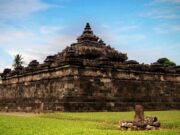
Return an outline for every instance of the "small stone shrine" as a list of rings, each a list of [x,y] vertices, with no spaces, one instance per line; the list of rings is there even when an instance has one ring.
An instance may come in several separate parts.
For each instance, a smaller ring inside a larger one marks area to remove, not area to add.
[[[135,108],[135,116],[133,121],[120,121],[120,123],[119,128],[123,130],[146,130],[159,129],[160,127],[160,122],[159,122],[157,117],[147,116],[144,118],[144,113],[143,106],[139,105],[136,105]]]
[[[51,56],[47,56],[43,63],[39,63],[36,59],[30,62],[27,67],[19,67],[13,70],[9,69],[4,69],[4,72],[0,74],[1,78],[0,91],[0,111],[22,111],[31,112],[54,111],[119,111],[132,110],[135,104],[141,104],[146,107],[145,110],[180,109],[180,66],[172,67],[164,67],[158,63],[154,63],[150,65],[146,64],[141,64],[134,60],[128,60],[127,54],[118,51],[103,42],[103,40],[96,36],[93,32],[88,22],[82,34],[82,35],[77,38],[77,42],[66,47],[63,51]],[[136,110],[138,115],[136,117],[137,120],[143,118],[142,111]]]

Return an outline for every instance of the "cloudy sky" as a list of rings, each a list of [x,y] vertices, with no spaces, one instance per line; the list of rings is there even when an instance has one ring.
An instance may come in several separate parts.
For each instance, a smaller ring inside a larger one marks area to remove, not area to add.
[[[18,53],[22,55],[26,64],[31,60],[36,59],[42,62],[48,54],[55,54],[63,49],[67,46],[76,41],[77,36],[81,34],[86,22],[90,22],[95,34],[104,40],[108,44],[120,51],[128,54],[129,59],[134,59],[142,63],[151,63],[162,57],[167,57],[179,65],[180,63],[180,0],[0,0],[0,71],[7,67],[11,67],[13,61],[14,55],[18,54]]]

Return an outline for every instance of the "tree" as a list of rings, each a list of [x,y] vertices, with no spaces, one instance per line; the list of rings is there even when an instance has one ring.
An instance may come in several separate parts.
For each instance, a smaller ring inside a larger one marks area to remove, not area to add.
[[[23,63],[23,59],[21,55],[19,54],[17,54],[14,59],[13,66],[15,68],[21,67],[24,62]]]
[[[158,63],[164,66],[176,66],[176,63],[173,62],[167,58],[161,58],[157,60]]]

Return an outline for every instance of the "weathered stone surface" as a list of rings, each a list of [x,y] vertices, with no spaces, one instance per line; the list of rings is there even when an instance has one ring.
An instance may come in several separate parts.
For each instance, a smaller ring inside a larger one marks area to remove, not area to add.
[[[148,130],[159,129],[160,127],[160,122],[159,122],[157,117],[147,116],[144,118],[143,106],[141,105],[136,105],[135,108],[135,117],[133,121],[120,121],[119,124],[119,128],[122,130]]]
[[[45,59],[44,63],[40,64],[35,60],[31,61],[28,66],[17,70],[13,70],[7,69],[1,74],[2,82],[0,85],[0,106],[1,110],[16,111],[26,111],[26,107],[31,107],[30,111],[40,112],[43,111],[109,111],[132,110],[132,106],[139,104],[144,105],[146,110],[180,109],[180,67],[167,68],[155,65],[150,65],[140,64],[135,61],[127,61],[127,54],[122,53],[107,45],[93,33],[89,24],[87,24],[83,33],[78,39],[77,43],[74,43],[64,49],[63,51],[51,56],[49,56]],[[6,106],[9,109],[5,109]]]
[[[40,63],[36,60],[32,60],[28,65],[30,67],[37,67],[39,64]]]
[[[134,60],[129,60],[124,62],[126,64],[138,64],[140,63]]]
[[[143,121],[144,119],[144,110],[142,105],[135,105],[135,114],[134,121],[139,122],[139,121]]]

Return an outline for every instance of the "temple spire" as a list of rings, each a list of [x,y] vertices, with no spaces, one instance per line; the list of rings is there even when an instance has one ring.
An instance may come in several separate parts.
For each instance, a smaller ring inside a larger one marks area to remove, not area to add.
[[[77,38],[78,42],[89,41],[96,41],[97,42],[99,38],[98,37],[94,35],[89,23],[86,23],[86,25],[83,32],[81,36]]]
[[[84,29],[83,34],[89,33],[87,34],[93,34],[93,31],[92,31],[89,23],[86,23],[86,25]]]

